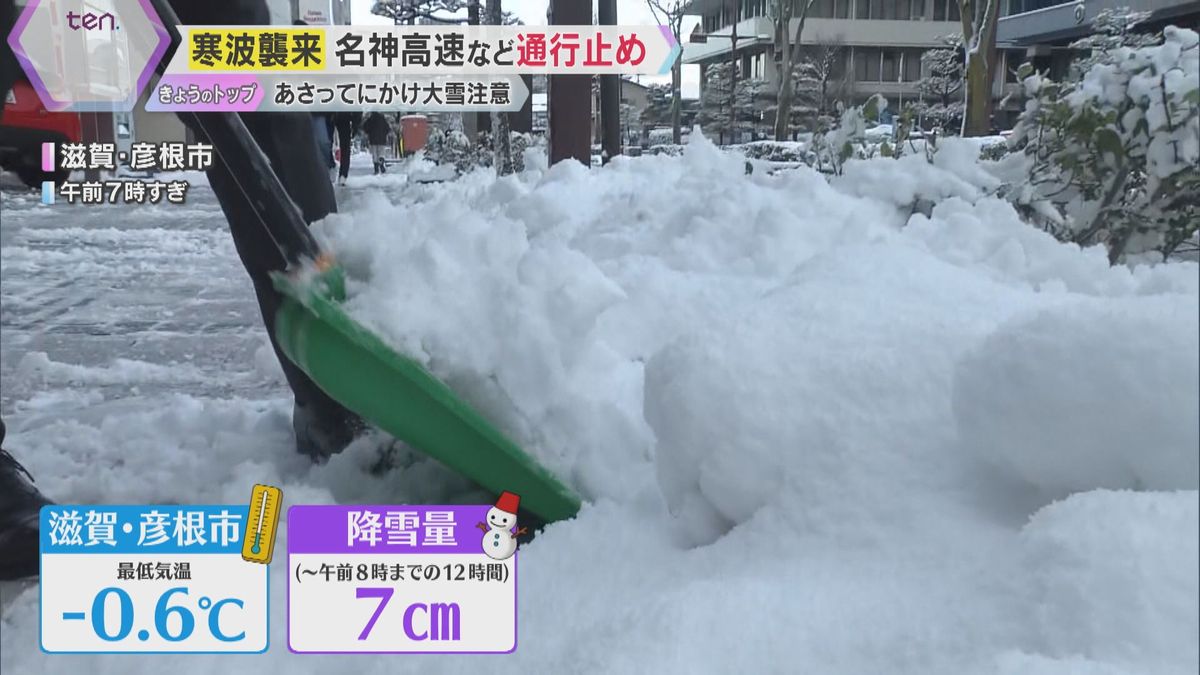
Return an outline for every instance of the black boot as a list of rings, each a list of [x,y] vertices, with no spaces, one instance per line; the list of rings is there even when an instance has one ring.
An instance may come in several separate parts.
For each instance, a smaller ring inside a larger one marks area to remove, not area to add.
[[[0,580],[6,581],[37,576],[39,572],[39,517],[41,507],[52,503],[33,484],[32,476],[6,451],[0,448]],[[4,425],[0,420],[0,445],[3,441]]]
[[[293,425],[298,451],[319,462],[323,462],[333,455],[339,453],[357,437],[366,431],[367,427],[361,418],[338,406],[321,405],[316,403],[302,404],[298,402],[294,405],[293,416]]]

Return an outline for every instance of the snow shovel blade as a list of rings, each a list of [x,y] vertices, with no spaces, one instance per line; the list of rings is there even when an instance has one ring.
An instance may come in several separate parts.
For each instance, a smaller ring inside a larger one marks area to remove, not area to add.
[[[277,340],[285,355],[331,397],[384,430],[497,494],[506,490],[520,495],[522,508],[550,522],[567,519],[577,514],[581,503],[578,496],[415,361],[396,352],[346,313],[340,304],[343,294],[343,277],[340,269],[334,266],[307,283],[276,274],[275,285],[286,298],[277,315],[275,325]]]

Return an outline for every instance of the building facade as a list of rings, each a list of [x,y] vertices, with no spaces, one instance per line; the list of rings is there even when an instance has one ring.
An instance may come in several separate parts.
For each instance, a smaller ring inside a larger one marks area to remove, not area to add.
[[[877,93],[887,98],[892,112],[922,97],[917,83],[924,76],[921,57],[926,50],[945,47],[945,37],[961,35],[962,30],[958,0],[815,0],[809,10],[801,38],[802,49],[811,54],[822,51],[833,54],[834,64],[829,79],[837,100],[857,105]],[[702,43],[685,44],[683,62],[700,65],[703,90],[706,66],[731,60],[733,25],[736,16],[738,74],[742,78],[757,78],[777,86],[778,77],[779,41],[770,12],[775,0],[693,0],[687,13],[701,17],[696,31],[704,36]],[[1024,54],[1022,50],[1007,51],[1000,48],[993,95],[998,101],[1016,86],[1015,70]],[[793,39],[800,19],[794,17],[789,28],[789,39]],[[1000,0],[1004,2],[1044,2],[1049,0]],[[798,14],[802,0],[794,0]]]
[[[1070,62],[1076,54],[1068,47],[1071,43],[1089,34],[1094,20],[1100,12],[1128,7],[1130,11],[1151,13],[1149,19],[1139,26],[1138,30],[1157,31],[1170,24],[1195,29],[1200,28],[1200,1],[1192,0],[1070,0],[1007,0],[1003,6],[1004,14],[998,25],[997,41],[1054,78],[1060,78],[1065,75]]]
[[[637,142],[641,135],[642,125],[640,119],[642,114],[647,108],[649,101],[648,87],[634,80],[622,77],[620,81],[621,129],[623,144],[627,145]],[[601,104],[598,83],[593,86],[592,99],[592,137],[594,143],[600,143],[602,136]]]
[[[921,75],[921,55],[925,50],[941,46],[943,36],[961,33],[957,0],[815,0],[809,10],[801,40],[803,48],[836,48],[837,55],[831,78],[846,84],[848,102],[858,103],[877,93],[894,100],[909,100],[918,96],[917,83]],[[733,0],[693,0],[687,13],[701,17],[698,30],[707,36],[703,44],[685,44],[684,62],[704,66],[730,60],[734,17],[737,21],[739,76],[762,79],[772,83],[777,81],[776,61],[779,57],[773,20],[767,15],[774,0],[736,0],[738,7]],[[800,20],[793,18],[788,34],[793,37]],[[798,7],[804,0],[793,0]]]

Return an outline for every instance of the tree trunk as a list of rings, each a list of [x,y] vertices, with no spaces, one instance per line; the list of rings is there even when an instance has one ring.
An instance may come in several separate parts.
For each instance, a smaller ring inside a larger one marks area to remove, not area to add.
[[[674,145],[680,145],[682,142],[681,127],[682,100],[681,96],[682,64],[682,59],[678,58],[672,67],[672,97],[671,114],[672,136]]]
[[[776,115],[774,132],[776,141],[788,141],[790,126],[790,110],[794,92],[789,72],[780,86],[777,95]],[[789,61],[785,55],[784,62]]]
[[[777,73],[780,80],[777,92],[775,127],[775,141],[783,141],[787,140],[789,128],[790,109],[793,90],[791,74],[792,70],[790,38],[791,0],[780,0],[779,17],[779,23],[776,27],[776,37],[779,42],[780,56],[780,66]]]
[[[733,7],[731,31],[731,44],[729,85],[730,89],[729,96],[729,130],[731,143],[736,142],[735,138],[737,123],[735,99],[738,73],[737,42],[738,38],[737,30],[740,14],[740,0],[732,0]]]
[[[507,112],[491,112],[490,117],[494,158],[493,164],[498,176],[508,175],[515,171],[511,142],[509,116]],[[486,0],[488,24],[495,26],[501,25],[503,20],[502,0]]]
[[[988,0],[981,14],[973,0],[959,0],[963,34],[963,47],[965,51],[965,103],[961,135],[965,137],[987,136],[991,130],[991,88],[994,70],[996,29],[999,16],[999,0]]]
[[[814,0],[800,0],[803,4],[794,38],[790,39],[789,29],[791,21],[794,17],[789,4],[786,12],[781,9],[781,25],[779,29],[782,50],[780,74],[781,80],[777,98],[776,127],[776,140],[781,141],[787,140],[790,127],[790,110],[794,95],[794,85],[792,81],[792,72],[799,57],[800,44],[808,10]],[[791,0],[782,0],[787,3]]]
[[[974,137],[988,135],[989,131],[988,108],[987,101],[990,91],[988,72],[986,60],[982,54],[976,53],[968,55],[968,62],[966,68],[966,102],[961,133],[962,137]]]

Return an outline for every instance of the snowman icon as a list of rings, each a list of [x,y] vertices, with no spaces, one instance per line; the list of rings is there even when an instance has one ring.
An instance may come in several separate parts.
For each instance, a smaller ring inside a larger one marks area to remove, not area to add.
[[[484,554],[495,560],[504,560],[514,555],[517,547],[517,537],[525,533],[527,528],[520,528],[513,533],[512,529],[516,524],[520,497],[513,493],[505,491],[500,496],[494,506],[487,511],[486,523],[480,522],[475,526],[483,531],[482,546]]]

